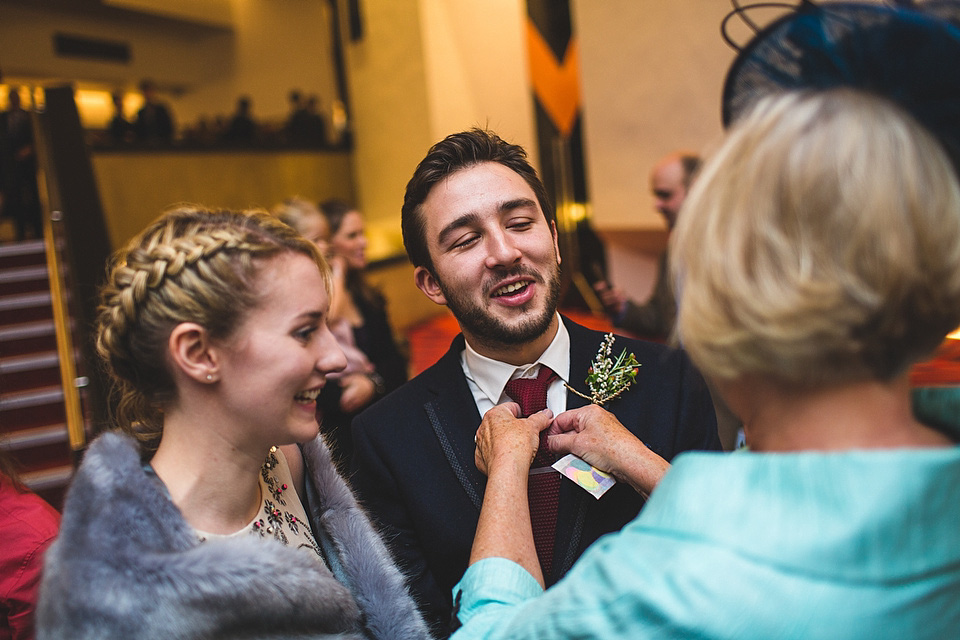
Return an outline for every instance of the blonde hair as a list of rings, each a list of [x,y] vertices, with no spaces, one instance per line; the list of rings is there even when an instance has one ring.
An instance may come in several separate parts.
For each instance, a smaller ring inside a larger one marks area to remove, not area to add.
[[[298,196],[294,196],[273,207],[271,213],[277,217],[283,222],[297,230],[298,232],[303,233],[305,221],[309,216],[316,216],[321,219],[326,226],[329,227],[325,217],[315,203]]]
[[[903,373],[910,364],[930,353],[960,321],[960,190],[954,170],[940,144],[907,113],[881,98],[847,89],[813,93],[793,93],[765,99],[733,128],[715,156],[703,167],[686,201],[670,245],[679,310],[676,332],[705,375],[729,380],[745,374],[769,375],[786,382],[813,385],[868,379],[889,380]]]
[[[255,284],[264,261],[286,252],[302,253],[316,262],[329,294],[331,283],[329,268],[315,246],[289,227],[263,211],[236,212],[184,206],[166,212],[113,256],[101,295],[97,332],[97,349],[113,379],[117,401],[114,413],[118,426],[146,442],[154,442],[162,430],[162,407],[177,396],[174,380],[168,368],[167,341],[175,325],[192,321],[204,327],[214,339],[228,338],[249,310],[256,307],[260,296]]]

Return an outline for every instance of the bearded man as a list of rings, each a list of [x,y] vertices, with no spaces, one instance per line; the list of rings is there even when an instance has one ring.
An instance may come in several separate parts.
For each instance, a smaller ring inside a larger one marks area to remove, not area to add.
[[[580,326],[559,314],[560,261],[554,212],[541,182],[521,147],[506,142],[491,132],[475,129],[449,136],[432,147],[407,185],[402,212],[403,243],[415,268],[415,284],[432,302],[449,307],[462,329],[446,354],[434,365],[358,416],[353,423],[352,483],[373,518],[378,522],[408,578],[416,600],[439,637],[451,633],[452,589],[467,568],[487,479],[475,466],[475,438],[483,414],[497,404],[515,401],[524,406],[527,395],[542,396],[529,410],[584,411],[589,400],[568,391],[568,385],[589,396],[586,379],[594,357],[604,345],[604,334]],[[622,352],[634,355],[639,363],[632,386],[606,406],[621,424],[667,462],[685,450],[720,450],[713,404],[703,380],[682,351],[657,344],[617,337],[610,350],[614,359]],[[548,448],[543,445],[531,469],[531,507],[538,555],[547,585],[559,579],[587,547],[600,536],[619,529],[637,515],[646,497],[621,482],[598,499],[554,470]],[[540,391],[517,391],[527,385]]]

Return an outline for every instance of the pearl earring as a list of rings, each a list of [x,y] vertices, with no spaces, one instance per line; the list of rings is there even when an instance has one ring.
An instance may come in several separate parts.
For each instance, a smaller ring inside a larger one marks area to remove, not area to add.
[[[207,374],[206,376],[206,380],[208,381],[212,381],[213,379],[213,375],[211,374]]]

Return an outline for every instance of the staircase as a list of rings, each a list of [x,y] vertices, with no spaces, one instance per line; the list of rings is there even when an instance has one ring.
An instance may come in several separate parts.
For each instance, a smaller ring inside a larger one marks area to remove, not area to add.
[[[19,463],[25,483],[58,509],[62,506],[63,495],[73,472],[73,456],[68,435],[51,296],[43,240],[34,240],[0,245],[0,447],[8,450]]]

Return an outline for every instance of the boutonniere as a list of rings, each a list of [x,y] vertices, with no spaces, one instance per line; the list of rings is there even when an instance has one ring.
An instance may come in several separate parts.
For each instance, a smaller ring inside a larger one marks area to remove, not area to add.
[[[625,348],[615,360],[611,358],[613,344],[615,337],[613,333],[607,333],[590,368],[585,381],[591,393],[589,396],[566,384],[568,389],[578,395],[598,405],[603,406],[619,396],[633,384],[640,365],[633,353],[627,353]]]

